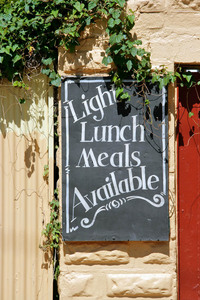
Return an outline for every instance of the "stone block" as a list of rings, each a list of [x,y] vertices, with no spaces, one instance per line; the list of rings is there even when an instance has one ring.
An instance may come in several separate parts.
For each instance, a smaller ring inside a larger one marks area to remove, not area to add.
[[[173,0],[172,2],[172,6],[176,7],[177,8],[190,9],[199,11],[200,9],[200,4],[199,0]]]
[[[171,274],[110,274],[106,276],[108,285],[107,290],[107,295],[110,297],[153,297],[151,298],[158,297],[164,297],[172,295],[172,286],[173,282]]]
[[[86,26],[79,39],[79,45],[75,48],[75,52],[71,53],[62,47],[59,48],[58,65],[59,74],[62,76],[69,75],[83,75],[102,74],[104,75],[109,73],[113,67],[113,65],[106,66],[102,64],[102,60],[105,55],[105,50],[108,46],[109,38],[105,30],[106,28],[106,23],[105,18],[101,20],[95,22],[97,23]]]
[[[147,264],[168,264],[170,263],[170,259],[169,256],[161,253],[151,253],[151,254],[145,257],[144,258],[144,263]]]
[[[97,48],[90,51],[81,51],[73,53],[70,53],[66,51],[62,48],[59,49],[59,55],[58,64],[59,74],[62,76],[69,75],[81,75],[102,74],[108,74],[111,70],[113,66],[111,65],[105,66],[102,62],[102,60],[105,54],[105,51],[101,48],[97,49]]]
[[[128,3],[128,8],[129,8],[135,11],[137,10],[141,12],[160,12],[164,11],[165,7],[165,0],[129,0]]]
[[[59,283],[58,283],[60,298],[63,299],[69,299],[66,297],[87,297],[92,296],[94,292],[93,289],[93,284],[94,278],[92,274],[74,273],[76,272],[66,273],[62,273],[62,271],[59,277]]]
[[[197,63],[199,60],[199,52],[198,50],[200,46],[200,40],[197,35],[193,34],[194,35],[182,34],[174,33],[169,33],[169,30],[166,30],[165,35],[152,39],[151,44],[151,56],[153,65],[159,65],[163,64],[168,67],[168,71],[173,71],[174,67],[173,62],[180,63],[178,62],[185,63]]]
[[[189,36],[193,37],[194,36],[198,36],[199,34],[199,29],[198,31],[199,25],[199,12],[193,11],[192,10],[189,12],[173,10],[171,13],[166,15],[165,22],[165,32],[169,36],[170,33],[175,33],[179,34],[183,38],[189,38]],[[175,43],[174,48],[176,48],[176,44]],[[182,45],[184,46],[184,42]]]
[[[127,253],[122,251],[116,250],[111,251],[101,250],[102,251],[84,253],[86,252],[76,252],[72,254],[66,254],[65,257],[65,264],[101,264],[110,265],[110,264],[114,265],[125,264],[129,263],[129,257]]]

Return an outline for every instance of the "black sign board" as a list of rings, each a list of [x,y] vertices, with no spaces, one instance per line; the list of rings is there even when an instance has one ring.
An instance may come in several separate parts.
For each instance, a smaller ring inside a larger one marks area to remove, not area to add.
[[[168,195],[168,161],[167,138],[168,128],[167,105],[167,94],[165,88],[161,92],[154,86],[149,86],[148,100],[143,99],[140,92],[140,87],[130,80],[124,81],[125,89],[131,96],[131,101],[125,102],[116,102],[115,91],[108,77],[90,78],[65,78],[62,83],[62,161],[63,233],[63,240],[78,241],[125,241],[129,240],[136,241],[142,240],[144,241],[169,240]]]

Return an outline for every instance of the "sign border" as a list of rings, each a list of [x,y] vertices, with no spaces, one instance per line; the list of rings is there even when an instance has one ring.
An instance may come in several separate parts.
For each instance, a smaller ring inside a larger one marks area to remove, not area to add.
[[[75,77],[69,76],[71,77],[62,77],[61,94],[61,109],[62,119],[65,118],[65,129],[62,122],[62,133],[65,132],[66,144],[66,150],[65,155],[63,150],[62,153],[62,163],[65,156],[66,163],[64,167],[65,172],[62,173],[62,183],[63,181],[63,173],[65,173],[66,186],[65,187],[66,193],[65,202],[62,198],[63,209],[62,211],[65,216],[66,224],[64,224],[64,221],[62,222],[65,227],[65,232],[62,232],[62,237],[64,241],[70,241],[63,235],[69,234],[73,229],[69,230],[69,174],[70,170],[69,161],[69,145],[70,141],[69,134],[69,107],[68,103],[69,99],[68,100],[69,85],[79,83],[93,83],[97,82],[100,83],[111,82],[111,77],[79,77],[75,76]],[[167,95],[167,91],[164,86],[161,93],[162,97],[162,147],[161,151],[162,153],[162,169],[163,179],[162,177],[163,190],[160,194],[164,196],[167,195],[167,183],[168,177],[166,165],[167,154],[166,131],[165,108]],[[135,81],[131,79],[127,79],[122,82],[128,82],[132,83]],[[63,111],[65,111],[65,116],[63,116]],[[62,185],[62,194],[63,192],[63,184]],[[63,171],[63,162],[62,164],[62,171]],[[168,123],[167,125],[167,131],[168,129]],[[62,99],[64,100],[62,103]],[[168,206],[169,208],[169,201]]]

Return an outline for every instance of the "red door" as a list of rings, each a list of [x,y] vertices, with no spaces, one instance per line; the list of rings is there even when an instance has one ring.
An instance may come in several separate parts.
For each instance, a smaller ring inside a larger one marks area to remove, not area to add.
[[[195,300],[200,299],[200,85],[189,89],[181,87],[179,89],[178,116],[178,211],[179,233],[179,300]],[[199,81],[200,77],[199,73],[195,73],[195,80]]]

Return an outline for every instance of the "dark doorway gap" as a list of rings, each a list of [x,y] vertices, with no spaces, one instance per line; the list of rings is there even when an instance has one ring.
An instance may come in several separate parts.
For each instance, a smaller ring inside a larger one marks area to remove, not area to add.
[[[54,190],[58,189],[57,188],[57,184],[59,179],[59,171],[57,159],[57,151],[59,147],[59,137],[57,133],[58,125],[59,112],[58,103],[58,88],[56,87],[53,88],[54,106]],[[54,254],[53,252],[54,260],[54,264],[53,269],[54,267],[53,290],[53,300],[59,300],[58,286],[58,282],[56,278],[55,280],[55,271],[59,266],[59,254],[57,249],[54,249]],[[54,197],[57,197],[57,194],[55,194]]]

